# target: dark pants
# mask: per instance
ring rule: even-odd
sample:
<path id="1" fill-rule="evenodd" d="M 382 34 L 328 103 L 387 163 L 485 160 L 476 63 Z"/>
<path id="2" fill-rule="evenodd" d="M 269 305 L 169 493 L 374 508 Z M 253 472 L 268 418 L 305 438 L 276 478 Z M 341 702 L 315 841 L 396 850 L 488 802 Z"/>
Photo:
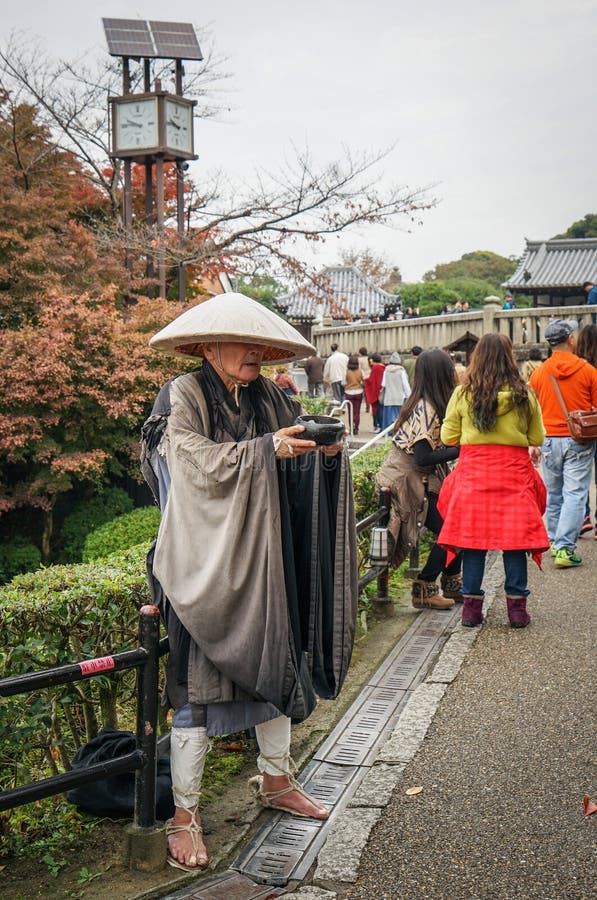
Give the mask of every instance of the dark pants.
<path id="1" fill-rule="evenodd" d="M 527 587 L 527 555 L 525 550 L 503 551 L 503 561 L 505 573 L 505 591 L 507 596 L 526 596 L 530 593 Z M 465 549 L 462 551 L 463 565 L 463 586 L 462 591 L 464 595 L 483 596 L 482 585 L 487 550 Z"/>
<path id="2" fill-rule="evenodd" d="M 347 394 L 345 399 L 349 400 L 352 406 L 353 414 L 353 430 L 357 434 L 360 423 L 360 413 L 363 395 L 362 394 L 354 395 Z"/>
<path id="3" fill-rule="evenodd" d="M 422 581 L 434 582 L 440 574 L 451 575 L 460 574 L 462 560 L 459 552 L 447 568 L 446 561 L 447 555 L 446 550 L 434 543 L 432 547 L 425 565 L 419 576 Z M 443 521 L 437 509 L 438 495 L 431 492 L 428 496 L 429 502 L 425 526 L 437 537 L 443 525 Z"/>
<path id="4" fill-rule="evenodd" d="M 334 398 L 341 402 L 344 400 L 344 390 L 342 382 L 332 382 L 331 386 Z"/>

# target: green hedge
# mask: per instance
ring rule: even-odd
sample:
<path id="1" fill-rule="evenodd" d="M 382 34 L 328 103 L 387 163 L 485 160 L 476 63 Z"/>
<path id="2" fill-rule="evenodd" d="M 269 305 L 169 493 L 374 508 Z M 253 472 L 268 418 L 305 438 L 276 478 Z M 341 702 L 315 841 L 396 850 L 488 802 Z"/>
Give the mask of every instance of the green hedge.
<path id="1" fill-rule="evenodd" d="M 117 487 L 106 488 L 103 492 L 85 500 L 79 501 L 64 519 L 60 528 L 59 542 L 55 555 L 55 562 L 61 564 L 78 563 L 82 561 L 82 554 L 86 538 L 89 533 L 115 518 L 132 510 L 134 506 L 133 501 L 126 491 Z"/>
<path id="2" fill-rule="evenodd" d="M 160 509 L 156 506 L 149 506 L 136 509 L 114 519 L 87 535 L 83 550 L 83 562 L 88 562 L 106 557 L 113 553 L 122 552 L 143 542 L 154 540 L 157 535 L 160 521 Z"/>
<path id="3" fill-rule="evenodd" d="M 151 601 L 145 571 L 146 543 L 126 553 L 91 564 L 52 567 L 17 577 L 8 585 L 0 589 L 0 632 L 3 636 L 0 652 L 0 670 L 10 676 L 128 650 L 137 645 L 138 608 Z M 99 676 L 68 685 L 40 690 L 33 695 L 8 698 L 0 707 L 0 767 L 8 781 L 1 788 L 29 781 L 34 778 L 67 769 L 77 746 L 94 736 L 103 725 L 118 727 L 118 707 L 134 694 L 134 670 L 110 676 Z"/>
<path id="4" fill-rule="evenodd" d="M 35 570 L 41 565 L 41 553 L 35 545 L 22 538 L 16 538 L 12 541 L 0 546 L 0 585 L 8 582 L 17 575 Z"/>

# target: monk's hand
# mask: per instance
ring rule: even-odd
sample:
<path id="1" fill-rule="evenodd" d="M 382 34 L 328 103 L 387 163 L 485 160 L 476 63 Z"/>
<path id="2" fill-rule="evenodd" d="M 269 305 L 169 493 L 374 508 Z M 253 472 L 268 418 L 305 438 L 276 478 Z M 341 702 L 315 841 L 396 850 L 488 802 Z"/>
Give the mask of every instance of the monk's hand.
<path id="1" fill-rule="evenodd" d="M 345 444 L 345 440 L 349 433 L 346 431 L 341 441 L 338 442 L 332 445 L 321 445 L 318 449 L 325 455 L 330 457 L 334 456 L 339 452 L 343 451 Z"/>
<path id="2" fill-rule="evenodd" d="M 298 435 L 306 429 L 301 425 L 296 425 L 285 428 L 279 429 L 273 436 L 274 441 L 275 455 L 277 459 L 286 459 L 301 456 L 316 449 L 317 445 L 314 441 L 301 439 Z"/>

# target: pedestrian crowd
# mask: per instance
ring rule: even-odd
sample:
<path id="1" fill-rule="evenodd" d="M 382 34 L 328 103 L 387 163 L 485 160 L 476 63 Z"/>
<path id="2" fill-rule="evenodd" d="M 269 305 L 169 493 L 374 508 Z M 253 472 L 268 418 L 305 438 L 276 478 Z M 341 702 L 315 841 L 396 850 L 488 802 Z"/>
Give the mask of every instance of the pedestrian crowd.
<path id="1" fill-rule="evenodd" d="M 526 609 L 528 556 L 541 565 L 543 552 L 548 552 L 559 570 L 579 566 L 583 562 L 577 550 L 578 538 L 589 533 L 597 539 L 597 507 L 592 520 L 589 493 L 592 470 L 597 484 L 597 441 L 579 443 L 569 432 L 568 411 L 597 409 L 597 324 L 586 325 L 581 331 L 575 321 L 552 320 L 545 331 L 546 362 L 540 346 L 534 346 L 519 366 L 508 336 L 488 333 L 477 344 L 466 367 L 463 353 L 413 347 L 409 354 L 393 353 L 383 361 L 381 354 L 362 348 L 350 358 L 335 343 L 323 369 L 323 380 L 336 401 L 349 400 L 353 408 L 354 433 L 358 434 L 362 402 L 372 417 L 374 431 L 391 433 L 392 447 L 377 477 L 378 486 L 391 488 L 392 504 L 389 531 L 391 564 L 399 565 L 417 541 L 423 526 L 436 538 L 426 564 L 413 585 L 412 604 L 444 609 L 463 601 L 463 625 L 479 625 L 483 600 L 482 583 L 487 550 L 503 550 L 506 602 L 512 627 L 524 627 L 531 621 Z M 516 308 L 513 299 L 506 294 L 504 308 Z M 487 478 L 487 472 L 500 472 L 500 478 Z"/>

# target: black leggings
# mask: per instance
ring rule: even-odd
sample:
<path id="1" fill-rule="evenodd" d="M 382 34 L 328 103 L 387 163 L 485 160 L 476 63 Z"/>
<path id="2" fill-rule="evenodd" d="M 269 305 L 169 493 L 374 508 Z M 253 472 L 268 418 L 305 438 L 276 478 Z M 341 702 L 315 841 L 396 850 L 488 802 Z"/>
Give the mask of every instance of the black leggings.
<path id="1" fill-rule="evenodd" d="M 457 554 L 454 560 L 446 568 L 446 551 L 434 542 L 425 565 L 418 576 L 422 580 L 432 582 L 436 580 L 439 574 L 452 575 L 459 574 L 461 569 L 461 553 Z M 437 537 L 443 525 L 443 521 L 437 509 L 438 494 L 429 493 L 428 497 L 429 503 L 425 526 Z"/>

